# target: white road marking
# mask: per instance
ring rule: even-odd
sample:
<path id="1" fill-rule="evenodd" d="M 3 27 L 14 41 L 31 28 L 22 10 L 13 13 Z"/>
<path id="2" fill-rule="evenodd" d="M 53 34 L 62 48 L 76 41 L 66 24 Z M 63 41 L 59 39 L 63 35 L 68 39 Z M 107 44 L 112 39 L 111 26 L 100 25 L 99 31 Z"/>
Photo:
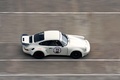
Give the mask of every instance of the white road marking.
<path id="1" fill-rule="evenodd" d="M 20 62 L 18 61 L 23 62 L 44 62 L 45 61 L 50 62 L 48 61 L 52 62 L 51 61 L 55 62 L 59 62 L 57 61 L 61 62 L 65 61 L 70 62 L 74 62 L 78 61 L 85 62 L 89 62 L 93 61 L 98 62 L 105 62 L 103 61 L 110 62 L 120 62 L 120 59 L 0 59 L 0 62 L 15 61 L 16 61 Z"/>
<path id="2" fill-rule="evenodd" d="M 120 14 L 120 12 L 0 12 L 0 13 L 5 14 L 34 14 L 32 13 L 37 14 Z"/>
<path id="3" fill-rule="evenodd" d="M 5 43 L 10 43 L 17 44 L 15 43 L 20 44 L 22 43 L 19 42 L 0 42 L 0 44 Z"/>
<path id="4" fill-rule="evenodd" d="M 114 76 L 120 76 L 120 74 L 27 74 L 29 73 L 25 74 L 24 73 L 22 74 L 0 74 L 0 76 L 10 76 L 14 77 L 19 76 L 41 76 L 45 77 L 48 76 L 52 76 L 63 77 L 68 76 L 72 77 L 81 76 L 108 76 L 106 77 L 111 76 L 109 77 Z"/>

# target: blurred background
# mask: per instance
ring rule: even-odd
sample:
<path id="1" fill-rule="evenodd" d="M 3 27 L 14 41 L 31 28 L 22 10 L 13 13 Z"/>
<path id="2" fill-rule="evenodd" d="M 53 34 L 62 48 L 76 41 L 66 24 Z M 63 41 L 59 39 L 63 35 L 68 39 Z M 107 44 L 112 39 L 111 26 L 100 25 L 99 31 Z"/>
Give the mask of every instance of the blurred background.
<path id="1" fill-rule="evenodd" d="M 103 80 L 107 79 L 112 80 L 119 80 L 120 78 L 120 61 L 119 63 L 120 55 L 120 50 L 119 52 L 120 44 L 120 11 L 120 1 L 118 0 L 0 0 L 0 65 L 0 79 L 5 80 L 9 78 L 9 80 L 23 80 L 21 79 L 37 80 L 41 79 L 50 80 L 56 79 L 60 80 L 80 80 L 78 79 L 85 80 Z M 84 36 L 90 42 L 91 46 L 91 50 L 90 54 L 83 58 L 81 58 L 75 61 L 66 61 L 68 60 L 72 60 L 71 58 L 67 57 L 46 57 L 43 62 L 42 60 L 35 61 L 35 59 L 28 55 L 26 55 L 22 52 L 21 45 L 21 35 L 25 33 L 25 34 L 29 34 L 31 35 L 40 32 L 44 31 L 46 30 L 58 30 L 64 33 L 68 34 L 72 34 Z M 119 76 L 98 76 L 101 74 L 116 74 Z M 59 76 L 54 77 L 52 74 L 65 74 L 67 76 L 65 76 L 57 77 Z M 41 77 L 40 78 L 41 74 L 51 74 L 51 76 L 52 77 L 50 77 L 46 75 Z M 68 76 L 66 74 L 72 74 L 75 75 L 68 78 Z M 95 75 L 91 76 L 87 76 L 87 74 L 98 74 L 97 76 Z M 34 75 L 36 75 L 34 74 L 39 74 L 36 78 L 35 76 L 31 77 L 29 76 Z M 80 76 L 76 75 L 79 74 L 84 74 Z M 59 59 L 62 61 L 57 61 L 57 59 Z M 12 74 L 15 76 L 10 76 L 10 74 Z M 30 61 L 24 61 L 26 60 L 32 60 Z M 20 74 L 24 75 L 22 76 L 18 75 Z M 99 60 L 104 60 L 102 61 L 97 61 Z M 107 60 L 111 60 L 112 61 L 107 61 Z M 88 61 L 90 60 L 94 60 L 92 61 Z M 17 60 L 19 61 L 14 61 Z M 48 61 L 51 60 L 53 61 Z"/>
<path id="2" fill-rule="evenodd" d="M 120 10 L 120 1 L 118 0 L 33 0 L 35 1 L 31 0 L 0 0 L 0 11 L 3 12 L 119 12 Z"/>
<path id="3" fill-rule="evenodd" d="M 120 58 L 119 52 L 120 42 L 120 36 L 119 38 L 120 30 L 120 26 L 119 28 L 120 22 L 120 14 L 104 14 L 88 13 L 73 13 L 75 14 L 65 13 L 63 11 L 62 15 L 61 13 L 55 13 L 57 14 L 51 13 L 10 13 L 1 13 L 0 16 L 0 33 L 1 39 L 0 37 L 0 42 L 5 44 L 1 44 L 1 50 L 4 50 L 5 53 L 9 55 L 10 55 L 10 51 L 12 55 L 13 54 L 16 54 L 16 57 L 13 58 L 16 58 L 21 56 L 17 56 L 16 52 L 20 54 L 18 55 L 21 55 L 21 52 L 18 52 L 19 47 L 20 49 L 21 43 L 21 35 L 25 33 L 26 34 L 32 35 L 33 34 L 47 30 L 58 30 L 64 33 L 68 34 L 72 34 L 84 36 L 91 44 L 91 50 L 90 55 L 85 58 L 102 58 L 104 59 L 109 58 L 116 59 Z M 12 58 L 13 55 L 11 57 L 1 54 L 0 55 L 4 58 Z M 8 44 L 9 42 L 10 49 L 8 48 L 7 50 Z M 3 47 L 4 46 L 6 47 Z M 12 49 L 14 50 L 11 50 Z"/>

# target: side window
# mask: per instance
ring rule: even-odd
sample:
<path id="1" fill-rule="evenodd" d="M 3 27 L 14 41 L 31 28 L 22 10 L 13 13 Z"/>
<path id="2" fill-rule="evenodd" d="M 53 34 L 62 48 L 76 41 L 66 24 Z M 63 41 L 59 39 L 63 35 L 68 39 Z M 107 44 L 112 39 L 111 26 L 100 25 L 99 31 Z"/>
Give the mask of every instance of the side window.
<path id="1" fill-rule="evenodd" d="M 48 46 L 50 45 L 51 41 L 45 41 L 40 43 L 39 44 L 39 45 L 43 45 Z"/>
<path id="2" fill-rule="evenodd" d="M 61 42 L 57 40 L 55 41 L 56 45 L 57 46 L 62 46 Z"/>
<path id="3" fill-rule="evenodd" d="M 57 40 L 53 40 L 49 41 L 45 41 L 38 44 L 40 45 L 49 46 L 62 46 L 62 44 Z"/>
<path id="4" fill-rule="evenodd" d="M 46 41 L 39 43 L 39 45 L 50 46 L 56 46 L 55 42 L 51 40 L 50 41 Z"/>

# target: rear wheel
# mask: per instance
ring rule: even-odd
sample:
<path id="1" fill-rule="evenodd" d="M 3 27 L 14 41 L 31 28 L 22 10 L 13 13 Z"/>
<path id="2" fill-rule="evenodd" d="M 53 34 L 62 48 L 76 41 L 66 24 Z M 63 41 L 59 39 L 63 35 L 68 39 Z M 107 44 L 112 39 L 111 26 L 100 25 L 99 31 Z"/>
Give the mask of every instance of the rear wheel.
<path id="1" fill-rule="evenodd" d="M 41 59 L 45 57 L 44 53 L 39 51 L 38 51 L 34 53 L 33 57 L 37 59 Z"/>
<path id="2" fill-rule="evenodd" d="M 72 59 L 77 59 L 82 57 L 82 53 L 78 51 L 75 51 L 71 53 L 70 57 L 74 58 Z"/>

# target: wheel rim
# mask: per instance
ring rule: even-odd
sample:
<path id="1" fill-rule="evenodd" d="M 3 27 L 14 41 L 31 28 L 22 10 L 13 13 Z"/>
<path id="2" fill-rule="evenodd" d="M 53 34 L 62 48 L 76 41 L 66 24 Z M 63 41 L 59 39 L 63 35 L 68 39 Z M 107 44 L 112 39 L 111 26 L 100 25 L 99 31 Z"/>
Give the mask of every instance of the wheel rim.
<path id="1" fill-rule="evenodd" d="M 74 56 L 76 58 L 80 55 L 78 53 L 74 53 L 73 57 Z"/>

